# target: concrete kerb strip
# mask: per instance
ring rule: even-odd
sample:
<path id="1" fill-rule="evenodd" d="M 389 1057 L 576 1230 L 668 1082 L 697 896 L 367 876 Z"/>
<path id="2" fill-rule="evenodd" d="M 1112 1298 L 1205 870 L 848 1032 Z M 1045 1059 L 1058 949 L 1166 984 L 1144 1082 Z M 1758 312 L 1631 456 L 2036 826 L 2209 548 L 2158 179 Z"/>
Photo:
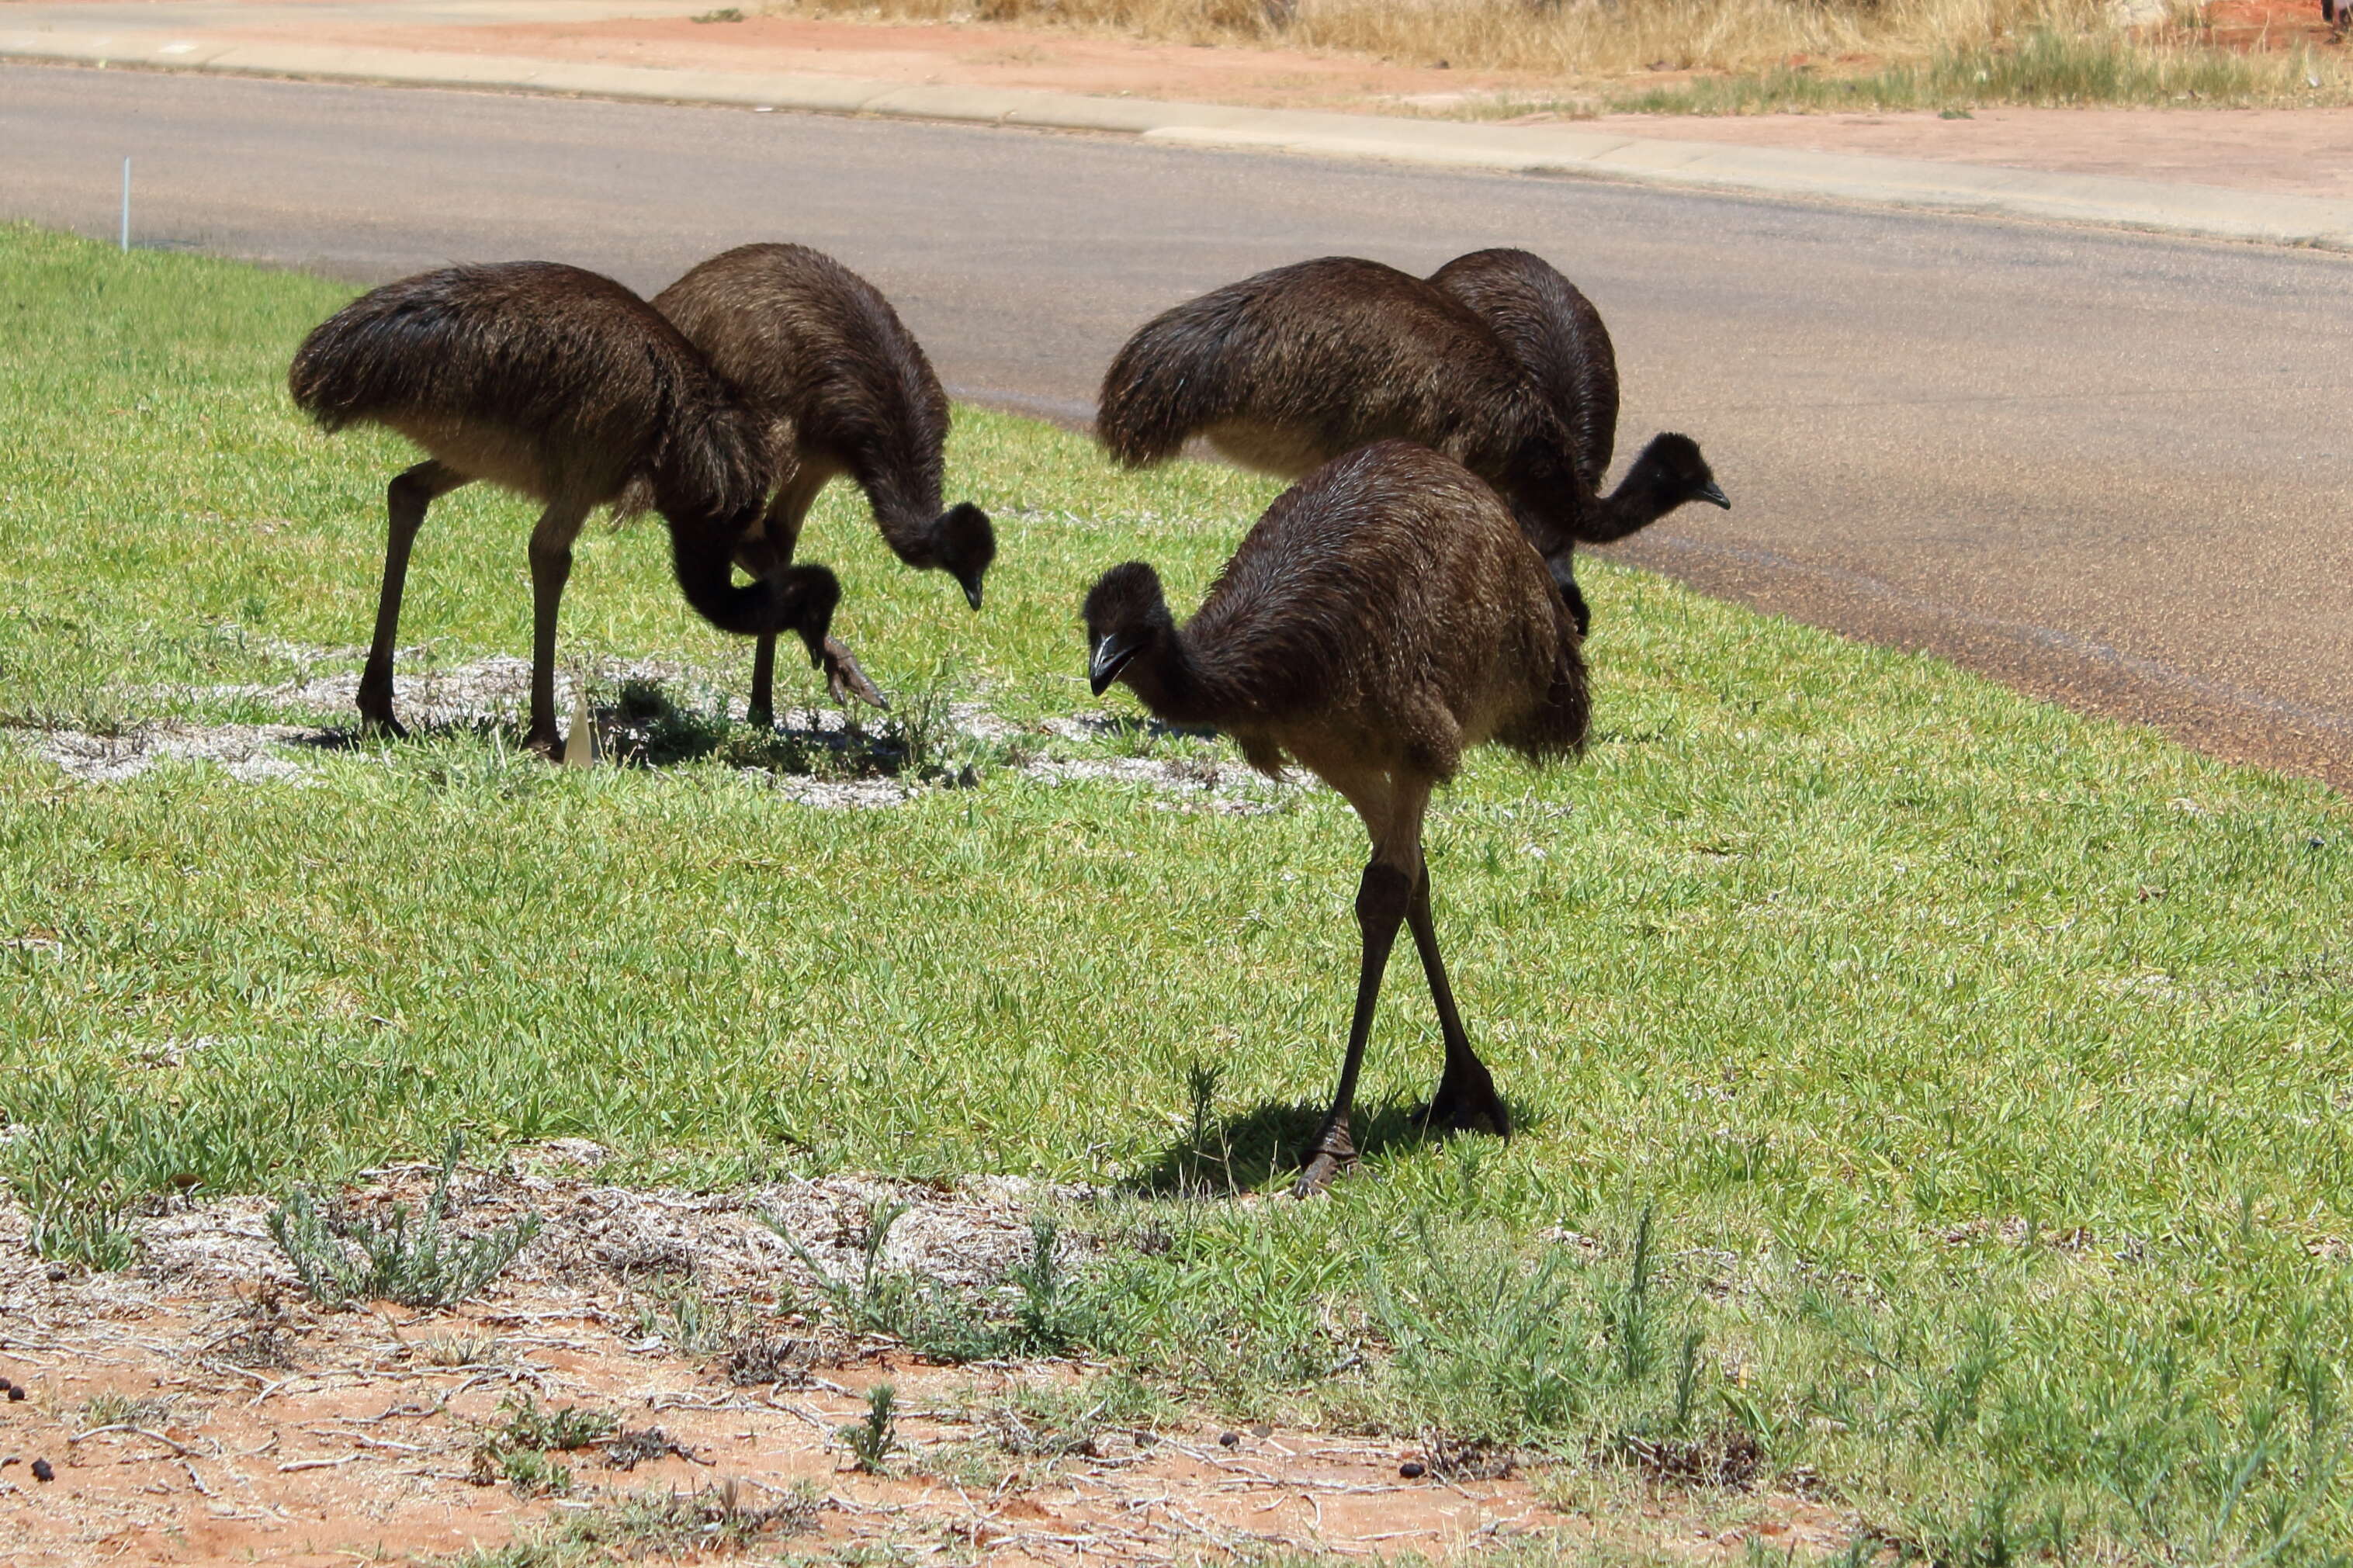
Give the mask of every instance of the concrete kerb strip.
<path id="1" fill-rule="evenodd" d="M 1134 134 L 1153 142 L 1616 181 L 2096 225 L 2161 233 L 2353 251 L 2353 201 L 1917 160 L 1644 139 L 1575 125 L 1512 128 L 1314 111 L 1285 111 L 1017 89 L 913 84 L 809 75 L 610 66 L 505 56 L 181 38 L 161 30 L 112 34 L 19 30 L 0 32 L 0 58 L 716 104 Z"/>

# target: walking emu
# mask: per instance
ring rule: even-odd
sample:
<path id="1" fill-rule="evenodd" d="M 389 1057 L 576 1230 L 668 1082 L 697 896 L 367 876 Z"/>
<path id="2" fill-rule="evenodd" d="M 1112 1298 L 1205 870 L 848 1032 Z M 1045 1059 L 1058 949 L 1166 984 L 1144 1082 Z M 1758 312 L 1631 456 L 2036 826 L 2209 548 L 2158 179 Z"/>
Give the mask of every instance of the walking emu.
<path id="1" fill-rule="evenodd" d="M 792 563 L 805 517 L 820 489 L 844 472 L 864 490 L 885 542 L 908 566 L 942 569 L 958 582 L 974 611 L 981 607 L 984 576 L 996 553 L 995 533 L 986 511 L 968 502 L 942 510 L 943 448 L 949 424 L 948 402 L 924 353 L 884 297 L 862 278 L 819 252 L 799 245 L 757 244 L 734 248 L 698 265 L 652 300 L 768 424 L 775 493 L 744 564 L 756 574 L 783 571 Z M 828 637 L 823 658 L 834 695 L 844 700 L 853 692 L 879 707 L 883 700 L 846 646 Z M 751 710 L 763 722 L 772 714 L 774 637 L 765 636 L 755 656 Z"/>
<path id="2" fill-rule="evenodd" d="M 544 508 L 529 542 L 535 631 L 528 745 L 552 757 L 561 751 L 552 691 L 555 633 L 574 542 L 590 511 L 607 502 L 627 512 L 650 505 L 669 522 L 676 578 L 690 605 L 723 630 L 761 637 L 790 629 L 819 658 L 839 588 L 824 567 L 797 568 L 749 585 L 733 584 L 731 566 L 763 503 L 768 466 L 762 425 L 673 327 L 631 291 L 604 277 L 554 262 L 518 262 L 448 268 L 386 285 L 365 294 L 314 329 L 297 352 L 289 376 L 294 403 L 329 432 L 368 422 L 396 430 L 429 454 L 387 487 L 388 542 L 375 637 L 357 696 L 364 726 L 402 735 L 393 710 L 393 653 L 410 547 L 432 500 L 480 479 L 534 499 Z"/>
<path id="3" fill-rule="evenodd" d="M 1691 500 L 1730 506 L 1694 442 L 1680 434 L 1654 437 L 1611 494 L 1597 493 L 1602 464 L 1592 465 L 1553 402 L 1556 386 L 1539 380 L 1521 356 L 1534 342 L 1510 342 L 1472 305 L 1448 289 L 1374 261 L 1336 256 L 1274 268 L 1164 311 L 1128 340 L 1107 372 L 1099 398 L 1098 437 L 1127 467 L 1164 462 L 1197 434 L 1238 464 L 1293 479 L 1356 447 L 1388 437 L 1425 444 L 1467 467 L 1504 494 L 1584 629 L 1589 618 L 1572 574 L 1574 545 L 1620 540 Z M 1614 372 L 1609 425 L 1616 423 Z"/>
<path id="4" fill-rule="evenodd" d="M 1089 592 L 1083 612 L 1094 691 L 1123 680 L 1155 715 L 1173 722 L 1214 724 L 1232 734 L 1253 766 L 1271 774 L 1293 760 L 1341 792 L 1366 823 L 1373 848 L 1356 899 L 1363 956 L 1349 1038 L 1334 1103 L 1308 1152 L 1294 1191 L 1303 1196 L 1324 1187 L 1355 1156 L 1348 1119 L 1382 975 L 1400 921 L 1413 932 L 1446 1044 L 1444 1072 L 1421 1116 L 1429 1126 L 1511 1131 L 1508 1113 L 1460 1020 L 1437 944 L 1420 829 L 1432 788 L 1452 777 L 1466 748 L 1493 739 L 1538 763 L 1577 751 L 1587 731 L 1588 697 L 1578 633 L 1547 572 L 1496 496 L 1470 470 L 1427 448 L 1391 440 L 1358 449 L 1322 468 L 1279 498 L 1248 534 L 1192 618 L 1176 626 L 1152 567 L 1131 562 L 1107 572 Z"/>

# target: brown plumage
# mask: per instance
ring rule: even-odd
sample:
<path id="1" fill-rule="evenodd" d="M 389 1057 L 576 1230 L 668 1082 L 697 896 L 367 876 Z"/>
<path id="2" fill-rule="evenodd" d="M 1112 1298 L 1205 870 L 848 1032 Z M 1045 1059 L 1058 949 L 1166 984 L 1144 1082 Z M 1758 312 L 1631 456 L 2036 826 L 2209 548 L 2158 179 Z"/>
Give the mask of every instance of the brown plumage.
<path id="1" fill-rule="evenodd" d="M 388 545 L 375 633 L 357 700 L 364 725 L 401 733 L 393 710 L 393 654 L 408 554 L 431 500 L 478 479 L 524 494 L 544 507 L 529 544 L 535 616 L 529 745 L 553 756 L 561 751 L 552 693 L 555 632 L 574 540 L 597 506 L 654 507 L 669 523 L 675 574 L 689 604 L 717 626 L 749 636 L 792 630 L 818 653 L 839 591 L 831 572 L 803 567 L 745 587 L 733 584 L 731 563 L 759 516 L 769 467 L 763 426 L 678 331 L 632 292 L 605 277 L 553 262 L 519 262 L 449 268 L 392 283 L 365 294 L 317 327 L 301 345 L 289 373 L 293 401 L 329 432 L 372 422 L 399 432 L 429 455 L 388 486 Z"/>
<path id="2" fill-rule="evenodd" d="M 1509 1116 L 1458 1016 L 1436 942 L 1419 833 L 1431 790 L 1454 776 L 1466 749 L 1492 739 L 1541 763 L 1580 748 L 1589 710 L 1578 633 L 1545 566 L 1493 491 L 1459 463 L 1424 447 L 1390 440 L 1357 449 L 1317 470 L 1280 497 L 1248 534 L 1193 617 L 1176 626 L 1151 566 L 1133 562 L 1109 571 L 1090 591 L 1083 611 L 1094 690 L 1123 680 L 1155 715 L 1174 722 L 1212 724 L 1232 734 L 1253 766 L 1271 773 L 1296 762 L 1347 797 L 1366 825 L 1374 848 L 1356 900 L 1364 952 L 1349 1040 L 1335 1102 L 1308 1154 L 1297 1191 L 1316 1191 L 1355 1157 L 1348 1127 L 1354 1089 L 1385 965 L 1400 922 L 1410 926 L 1440 1017 L 1447 1065 L 1424 1117 L 1433 1126 L 1509 1128 Z"/>
<path id="3" fill-rule="evenodd" d="M 1468 308 L 1490 328 L 1521 366 L 1568 434 L 1579 473 L 1588 487 L 1598 493 L 1612 459 L 1620 395 L 1612 342 L 1599 311 L 1587 296 L 1548 262 L 1523 249 L 1492 248 L 1460 256 L 1432 274 L 1428 281 Z"/>
<path id="4" fill-rule="evenodd" d="M 1465 268 L 1455 278 L 1462 295 L 1374 261 L 1335 256 L 1263 272 L 1173 308 L 1145 325 L 1122 348 L 1106 374 L 1099 398 L 1098 436 L 1119 461 L 1135 468 L 1166 460 L 1197 435 L 1240 464 L 1293 479 L 1355 447 L 1390 437 L 1425 444 L 1469 468 L 1504 493 L 1584 626 L 1585 610 L 1570 565 L 1575 544 L 1620 540 L 1690 500 L 1728 505 L 1694 441 L 1662 434 L 1644 448 L 1616 491 L 1598 494 L 1599 465 L 1584 454 L 1577 432 L 1588 419 L 1565 424 L 1554 399 L 1577 385 L 1580 372 L 1546 364 L 1546 331 L 1508 338 L 1476 307 L 1495 305 L 1509 287 L 1534 310 L 1556 302 L 1500 277 L 1503 268 Z M 1615 430 L 1614 360 L 1608 425 Z"/>
<path id="5" fill-rule="evenodd" d="M 968 502 L 942 510 L 943 450 L 949 426 L 948 401 L 925 355 L 884 297 L 862 278 L 818 251 L 798 245 L 754 244 L 727 251 L 694 268 L 651 301 L 701 351 L 768 424 L 774 495 L 742 564 L 756 574 L 785 569 L 792 562 L 805 517 L 820 489 L 836 475 L 848 474 L 867 495 L 876 523 L 893 552 L 910 567 L 940 569 L 959 582 L 973 610 L 981 606 L 984 576 L 996 553 L 996 539 L 987 512 Z M 835 693 L 881 701 L 846 646 L 829 638 L 825 661 Z M 773 637 L 763 639 L 755 663 L 752 707 L 755 717 L 770 712 Z"/>

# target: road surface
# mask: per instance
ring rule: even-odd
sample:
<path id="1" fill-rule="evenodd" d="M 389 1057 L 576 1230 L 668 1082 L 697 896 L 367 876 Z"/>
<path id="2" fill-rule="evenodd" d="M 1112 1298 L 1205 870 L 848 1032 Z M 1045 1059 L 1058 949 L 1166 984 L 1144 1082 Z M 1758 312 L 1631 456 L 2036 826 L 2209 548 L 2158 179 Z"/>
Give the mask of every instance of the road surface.
<path id="1" fill-rule="evenodd" d="M 546 256 L 600 268 L 649 292 L 704 255 L 751 238 L 798 238 L 837 255 L 890 292 L 959 395 L 1081 420 L 1103 366 L 1127 332 L 1162 306 L 1258 268 L 1321 253 L 1369 255 L 1420 272 L 1472 247 L 1519 244 L 1548 256 L 1595 297 L 1613 328 L 1627 387 L 1620 458 L 1658 427 L 1699 437 L 1736 510 L 1689 509 L 1613 552 L 1740 601 L 1892 645 L 1927 649 L 2073 707 L 2158 724 L 2202 749 L 2353 783 L 2353 260 L 2336 256 L 1602 185 L 1150 147 L 1115 138 L 723 110 L 35 67 L 0 67 L 0 214 L 112 237 L 121 159 L 135 158 L 137 239 L 376 281 L 453 261 Z M 1597 600 L 1596 658 L 1606 659 L 1611 605 Z"/>

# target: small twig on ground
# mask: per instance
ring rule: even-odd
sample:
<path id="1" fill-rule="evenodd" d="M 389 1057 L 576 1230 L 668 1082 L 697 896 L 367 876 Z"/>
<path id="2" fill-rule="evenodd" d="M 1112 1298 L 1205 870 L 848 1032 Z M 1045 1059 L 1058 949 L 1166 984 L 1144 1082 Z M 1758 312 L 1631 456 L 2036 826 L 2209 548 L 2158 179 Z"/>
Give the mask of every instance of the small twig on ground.
<path id="1" fill-rule="evenodd" d="M 125 1423 L 110 1425 L 93 1428 L 68 1436 L 69 1445 L 78 1445 L 91 1437 L 115 1433 L 136 1435 L 164 1445 L 182 1457 L 199 1456 L 199 1452 L 161 1433 L 138 1426 Z"/>

